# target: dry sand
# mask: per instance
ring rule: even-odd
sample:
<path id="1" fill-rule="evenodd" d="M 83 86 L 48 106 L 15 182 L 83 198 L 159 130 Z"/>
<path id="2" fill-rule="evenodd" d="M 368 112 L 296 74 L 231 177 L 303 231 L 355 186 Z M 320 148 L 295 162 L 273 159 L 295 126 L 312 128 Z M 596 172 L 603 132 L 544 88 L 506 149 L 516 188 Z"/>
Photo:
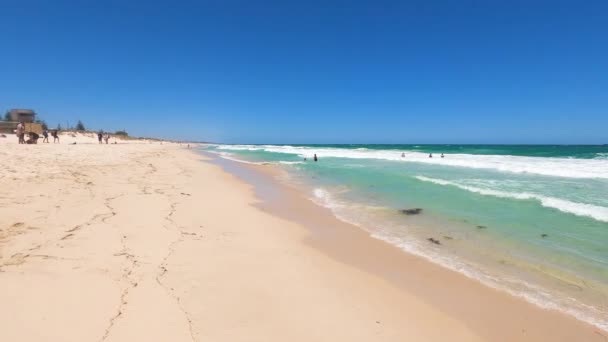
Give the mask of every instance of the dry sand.
<path id="1" fill-rule="evenodd" d="M 290 203 L 318 218 L 306 222 L 281 214 L 258 200 L 251 186 L 179 145 L 144 142 L 99 146 L 92 137 L 65 137 L 61 144 L 17 145 L 14 136 L 0 139 L 0 323 L 0 341 L 402 341 L 549 340 L 603 340 L 599 331 L 563 315 L 539 309 L 396 250 L 327 215 L 320 208 L 309 207 L 294 194 Z M 487 303 L 471 302 L 468 308 L 460 301 L 443 300 L 447 295 L 458 296 L 462 288 L 466 296 Z M 402 284 L 415 278 L 431 288 L 427 292 Z M 311 230 L 310 226 L 335 228 L 325 235 Z M 398 275 L 404 270 L 416 274 L 409 279 Z M 373 269 L 386 262 L 399 267 Z M 492 323 L 490 332 L 475 322 Z M 488 317 L 488 308 L 496 310 L 496 318 Z M 67 146 L 71 139 L 79 144 Z"/>

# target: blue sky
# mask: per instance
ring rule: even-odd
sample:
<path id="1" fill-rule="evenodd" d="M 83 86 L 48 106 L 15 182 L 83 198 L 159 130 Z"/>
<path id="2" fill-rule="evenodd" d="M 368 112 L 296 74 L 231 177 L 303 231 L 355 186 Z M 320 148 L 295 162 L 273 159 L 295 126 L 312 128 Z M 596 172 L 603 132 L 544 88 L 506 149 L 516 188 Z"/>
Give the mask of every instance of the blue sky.
<path id="1" fill-rule="evenodd" d="M 32 1 L 0 0 L 0 111 L 16 108 L 34 108 L 51 126 L 73 124 L 80 118 L 89 128 L 109 130 L 126 129 L 130 134 L 238 143 L 608 143 L 608 2 L 604 1 L 192 1 Z"/>

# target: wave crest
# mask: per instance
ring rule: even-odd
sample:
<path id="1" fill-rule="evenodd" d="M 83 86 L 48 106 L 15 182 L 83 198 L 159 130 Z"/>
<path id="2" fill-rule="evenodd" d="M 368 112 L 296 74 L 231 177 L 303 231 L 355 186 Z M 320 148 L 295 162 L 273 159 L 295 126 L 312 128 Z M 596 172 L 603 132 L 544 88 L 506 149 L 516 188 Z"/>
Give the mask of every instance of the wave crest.
<path id="1" fill-rule="evenodd" d="M 517 193 L 481 188 L 460 184 L 456 182 L 422 176 L 416 176 L 415 178 L 422 181 L 429 182 L 440 185 L 444 185 L 456 187 L 463 190 L 489 196 L 522 200 L 536 200 L 540 202 L 542 206 L 559 210 L 563 212 L 580 216 L 590 217 L 599 221 L 608 222 L 608 208 L 590 204 L 574 202 L 553 197 L 544 196 L 531 193 Z"/>

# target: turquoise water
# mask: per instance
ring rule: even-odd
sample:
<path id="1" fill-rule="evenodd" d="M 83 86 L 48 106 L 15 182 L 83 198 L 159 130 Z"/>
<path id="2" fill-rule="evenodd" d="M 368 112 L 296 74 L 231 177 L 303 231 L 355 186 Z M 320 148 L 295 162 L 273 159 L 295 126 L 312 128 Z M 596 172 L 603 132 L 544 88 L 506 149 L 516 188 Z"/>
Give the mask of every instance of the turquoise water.
<path id="1" fill-rule="evenodd" d="M 374 236 L 497 288 L 504 290 L 544 307 L 564 311 L 608 331 L 608 146 L 581 146 L 427 145 L 213 145 L 205 148 L 227 158 L 253 163 L 270 163 L 280 165 L 290 172 L 289 182 L 305 188 L 313 200 L 332 209 L 337 217 L 360 226 Z M 405 215 L 399 210 L 422 208 L 419 215 Z M 320 162 L 311 162 L 316 152 Z M 429 237 L 440 243 L 430 242 Z"/>

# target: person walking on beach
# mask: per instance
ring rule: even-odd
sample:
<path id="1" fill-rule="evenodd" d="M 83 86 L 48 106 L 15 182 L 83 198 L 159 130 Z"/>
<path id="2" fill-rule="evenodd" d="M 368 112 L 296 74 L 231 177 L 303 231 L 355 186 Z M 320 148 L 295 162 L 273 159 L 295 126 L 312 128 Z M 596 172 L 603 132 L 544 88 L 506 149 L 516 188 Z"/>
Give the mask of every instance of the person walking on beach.
<path id="1" fill-rule="evenodd" d="M 98 135 L 98 138 L 99 144 L 103 144 L 102 143 L 103 134 L 101 130 L 100 130 L 97 135 Z"/>
<path id="2" fill-rule="evenodd" d="M 16 132 L 18 139 L 18 143 L 20 144 L 24 144 L 25 142 L 24 135 L 25 131 L 25 127 L 23 123 L 24 122 L 19 122 L 19 123 L 17 126 Z"/>
<path id="3" fill-rule="evenodd" d="M 51 134 L 52 135 L 54 139 L 54 143 L 59 143 L 58 130 L 53 130 Z"/>
<path id="4" fill-rule="evenodd" d="M 43 134 L 44 140 L 43 138 L 43 143 L 49 143 L 48 136 L 48 130 L 46 129 L 43 130 Z"/>
<path id="5" fill-rule="evenodd" d="M 105 142 L 107 145 L 110 138 L 110 134 L 109 133 L 106 133 L 106 135 L 104 137 Z"/>
<path id="6" fill-rule="evenodd" d="M 314 162 L 317 162 L 318 160 L 317 156 L 318 155 L 314 154 Z"/>

